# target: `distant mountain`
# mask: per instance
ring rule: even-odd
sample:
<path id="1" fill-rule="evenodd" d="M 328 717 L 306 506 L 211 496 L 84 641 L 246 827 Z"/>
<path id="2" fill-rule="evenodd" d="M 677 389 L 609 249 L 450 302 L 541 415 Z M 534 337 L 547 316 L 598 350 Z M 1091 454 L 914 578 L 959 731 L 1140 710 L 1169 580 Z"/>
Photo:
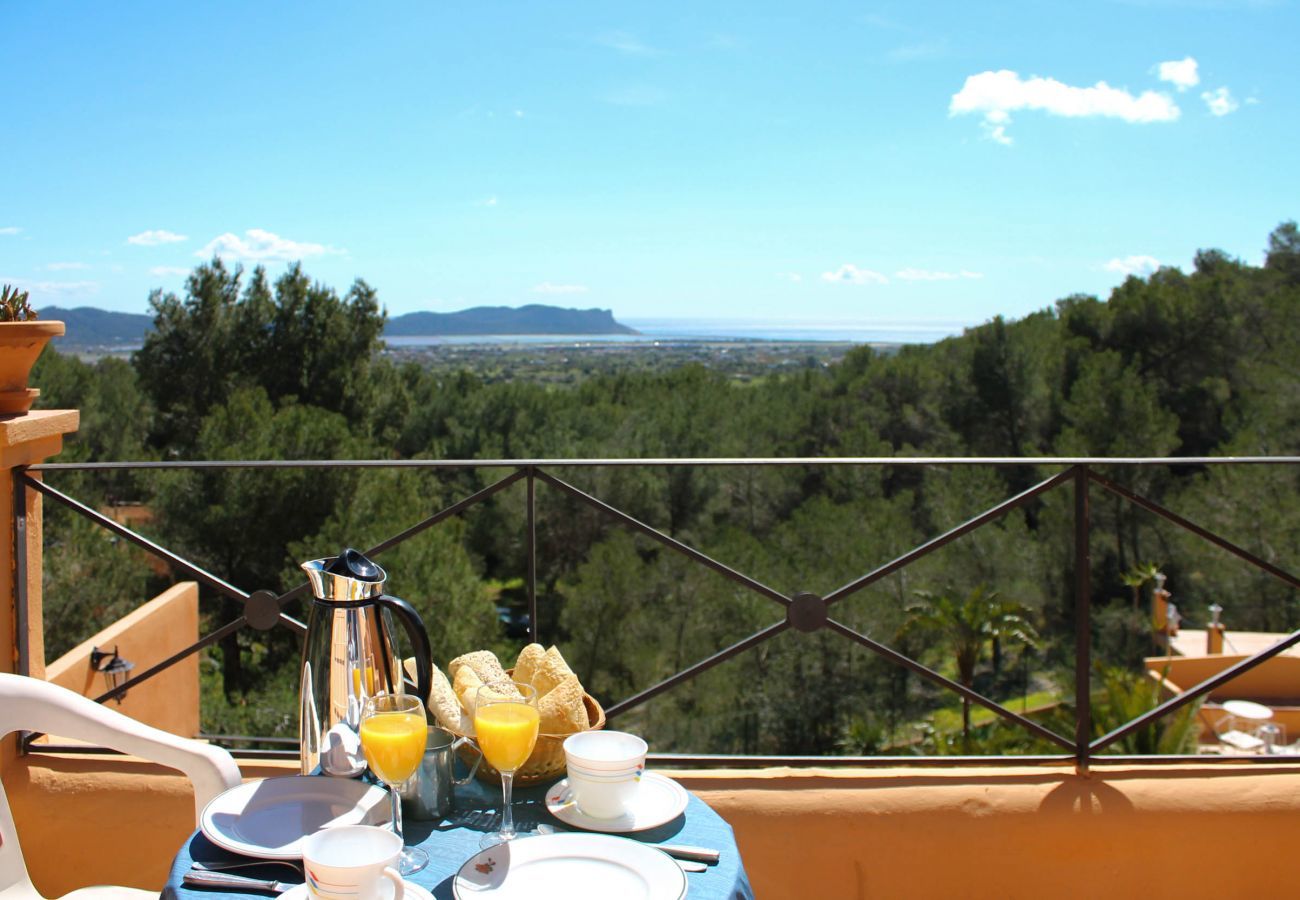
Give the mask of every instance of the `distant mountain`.
<path id="1" fill-rule="evenodd" d="M 638 334 L 636 330 L 616 322 L 610 310 L 590 309 L 586 310 L 568 309 L 535 304 L 521 307 L 479 307 L 451 313 L 416 312 L 388 319 L 384 336 L 497 335 L 579 335 Z M 54 345 L 73 347 L 128 347 L 141 345 L 147 332 L 152 329 L 153 318 L 149 315 L 114 312 L 88 307 L 69 309 L 52 306 L 38 309 L 40 319 L 66 322 L 66 334 Z"/>
<path id="2" fill-rule="evenodd" d="M 139 345 L 143 343 L 145 333 L 152 329 L 153 317 L 149 315 L 114 312 L 88 307 L 65 309 L 55 306 L 50 306 L 37 309 L 40 319 L 66 322 L 66 332 L 62 338 L 56 338 L 53 346 L 57 349 L 61 346 L 94 346 Z"/>
<path id="3" fill-rule="evenodd" d="M 618 323 L 610 310 L 593 309 L 581 310 L 532 304 L 519 307 L 478 307 L 451 313 L 417 312 L 391 318 L 385 329 L 385 336 L 488 335 L 552 335 L 637 334 L 636 330 Z"/>

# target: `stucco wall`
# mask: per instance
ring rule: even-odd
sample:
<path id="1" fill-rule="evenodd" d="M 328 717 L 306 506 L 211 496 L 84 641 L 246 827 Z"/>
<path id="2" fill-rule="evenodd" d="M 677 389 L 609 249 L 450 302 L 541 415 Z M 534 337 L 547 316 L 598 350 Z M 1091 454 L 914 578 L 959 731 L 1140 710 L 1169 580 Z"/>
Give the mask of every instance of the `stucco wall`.
<path id="1" fill-rule="evenodd" d="M 92 698 L 108 689 L 103 676 L 90 668 L 90 657 L 94 647 L 110 651 L 117 646 L 121 657 L 136 664 L 130 675 L 138 675 L 197 641 L 199 628 L 197 583 L 183 582 L 173 586 L 49 664 L 46 672 L 47 680 Z M 115 709 L 142 722 L 180 736 L 193 737 L 199 732 L 199 683 L 198 654 L 191 654 L 128 692 L 120 704 L 109 701 Z"/>
<path id="2" fill-rule="evenodd" d="M 758 898 L 1060 898 L 1241 897 L 1277 894 L 1290 880 L 1290 862 L 1300 834 L 1300 770 L 1276 765 L 1110 767 L 1082 777 L 1069 768 L 701 771 L 671 773 L 731 822 Z M 133 760 L 27 757 L 5 767 L 4 776 L 36 886 L 48 895 L 103 881 L 155 889 L 161 886 L 174 852 L 193 830 L 192 799 L 186 779 Z M 292 773 L 296 765 L 259 763 L 244 766 L 245 777 Z M 76 867 L 69 867 L 57 847 L 70 843 L 85 850 Z"/>

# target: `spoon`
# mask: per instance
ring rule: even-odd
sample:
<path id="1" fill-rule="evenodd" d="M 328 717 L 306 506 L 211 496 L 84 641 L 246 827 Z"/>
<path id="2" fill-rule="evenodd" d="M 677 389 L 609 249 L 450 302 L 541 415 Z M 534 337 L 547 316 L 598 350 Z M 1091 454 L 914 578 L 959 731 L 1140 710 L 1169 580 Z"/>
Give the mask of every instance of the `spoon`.
<path id="1" fill-rule="evenodd" d="M 301 864 L 291 860 L 259 859 L 251 859 L 247 860 L 219 861 L 202 862 L 195 860 L 190 868 L 194 871 L 203 871 L 218 872 L 245 868 L 276 865 L 287 866 L 300 876 L 303 874 Z"/>

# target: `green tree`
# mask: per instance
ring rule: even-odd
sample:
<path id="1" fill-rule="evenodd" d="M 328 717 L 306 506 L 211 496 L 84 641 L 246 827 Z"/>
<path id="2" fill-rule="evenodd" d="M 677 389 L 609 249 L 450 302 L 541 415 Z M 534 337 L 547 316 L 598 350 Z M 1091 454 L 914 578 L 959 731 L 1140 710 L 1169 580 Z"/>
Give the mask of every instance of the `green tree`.
<path id="1" fill-rule="evenodd" d="M 958 683 L 973 690 L 976 668 L 987 644 L 994 639 L 1019 643 L 1029 647 L 1037 647 L 1038 635 L 1023 606 L 999 599 L 997 593 L 979 584 L 962 599 L 954 599 L 949 593 L 938 594 L 927 591 L 916 592 L 922 603 L 911 608 L 904 632 L 915 631 L 930 635 L 947 645 L 955 659 Z M 970 700 L 962 696 L 963 736 L 970 737 Z"/>

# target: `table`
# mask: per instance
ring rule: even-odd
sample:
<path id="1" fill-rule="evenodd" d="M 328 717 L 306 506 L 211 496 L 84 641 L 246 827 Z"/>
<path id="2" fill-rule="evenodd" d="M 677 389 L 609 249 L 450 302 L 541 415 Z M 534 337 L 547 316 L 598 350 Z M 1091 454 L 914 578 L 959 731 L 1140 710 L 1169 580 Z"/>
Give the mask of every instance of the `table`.
<path id="1" fill-rule="evenodd" d="M 452 879 L 462 864 L 479 850 L 478 842 L 484 832 L 495 829 L 501 797 L 499 787 L 476 782 L 456 788 L 455 807 L 449 817 L 439 822 L 404 821 L 407 842 L 424 848 L 431 858 L 428 867 L 406 878 L 430 890 L 437 900 L 453 900 Z M 648 844 L 671 843 L 710 847 L 721 851 L 721 861 L 702 873 L 687 873 L 689 900 L 750 900 L 754 897 L 729 825 L 693 793 L 684 814 L 668 824 L 625 836 Z M 263 892 L 246 892 L 184 886 L 181 879 L 194 861 L 232 860 L 239 857 L 213 845 L 201 832 L 196 832 L 177 853 L 161 896 L 166 900 L 246 900 L 271 896 Z M 542 823 L 558 830 L 574 830 L 555 819 L 545 807 L 544 797 L 551 784 L 514 790 L 515 821 L 518 828 L 533 828 Z M 287 867 L 275 866 L 240 868 L 238 874 L 296 883 Z"/>

